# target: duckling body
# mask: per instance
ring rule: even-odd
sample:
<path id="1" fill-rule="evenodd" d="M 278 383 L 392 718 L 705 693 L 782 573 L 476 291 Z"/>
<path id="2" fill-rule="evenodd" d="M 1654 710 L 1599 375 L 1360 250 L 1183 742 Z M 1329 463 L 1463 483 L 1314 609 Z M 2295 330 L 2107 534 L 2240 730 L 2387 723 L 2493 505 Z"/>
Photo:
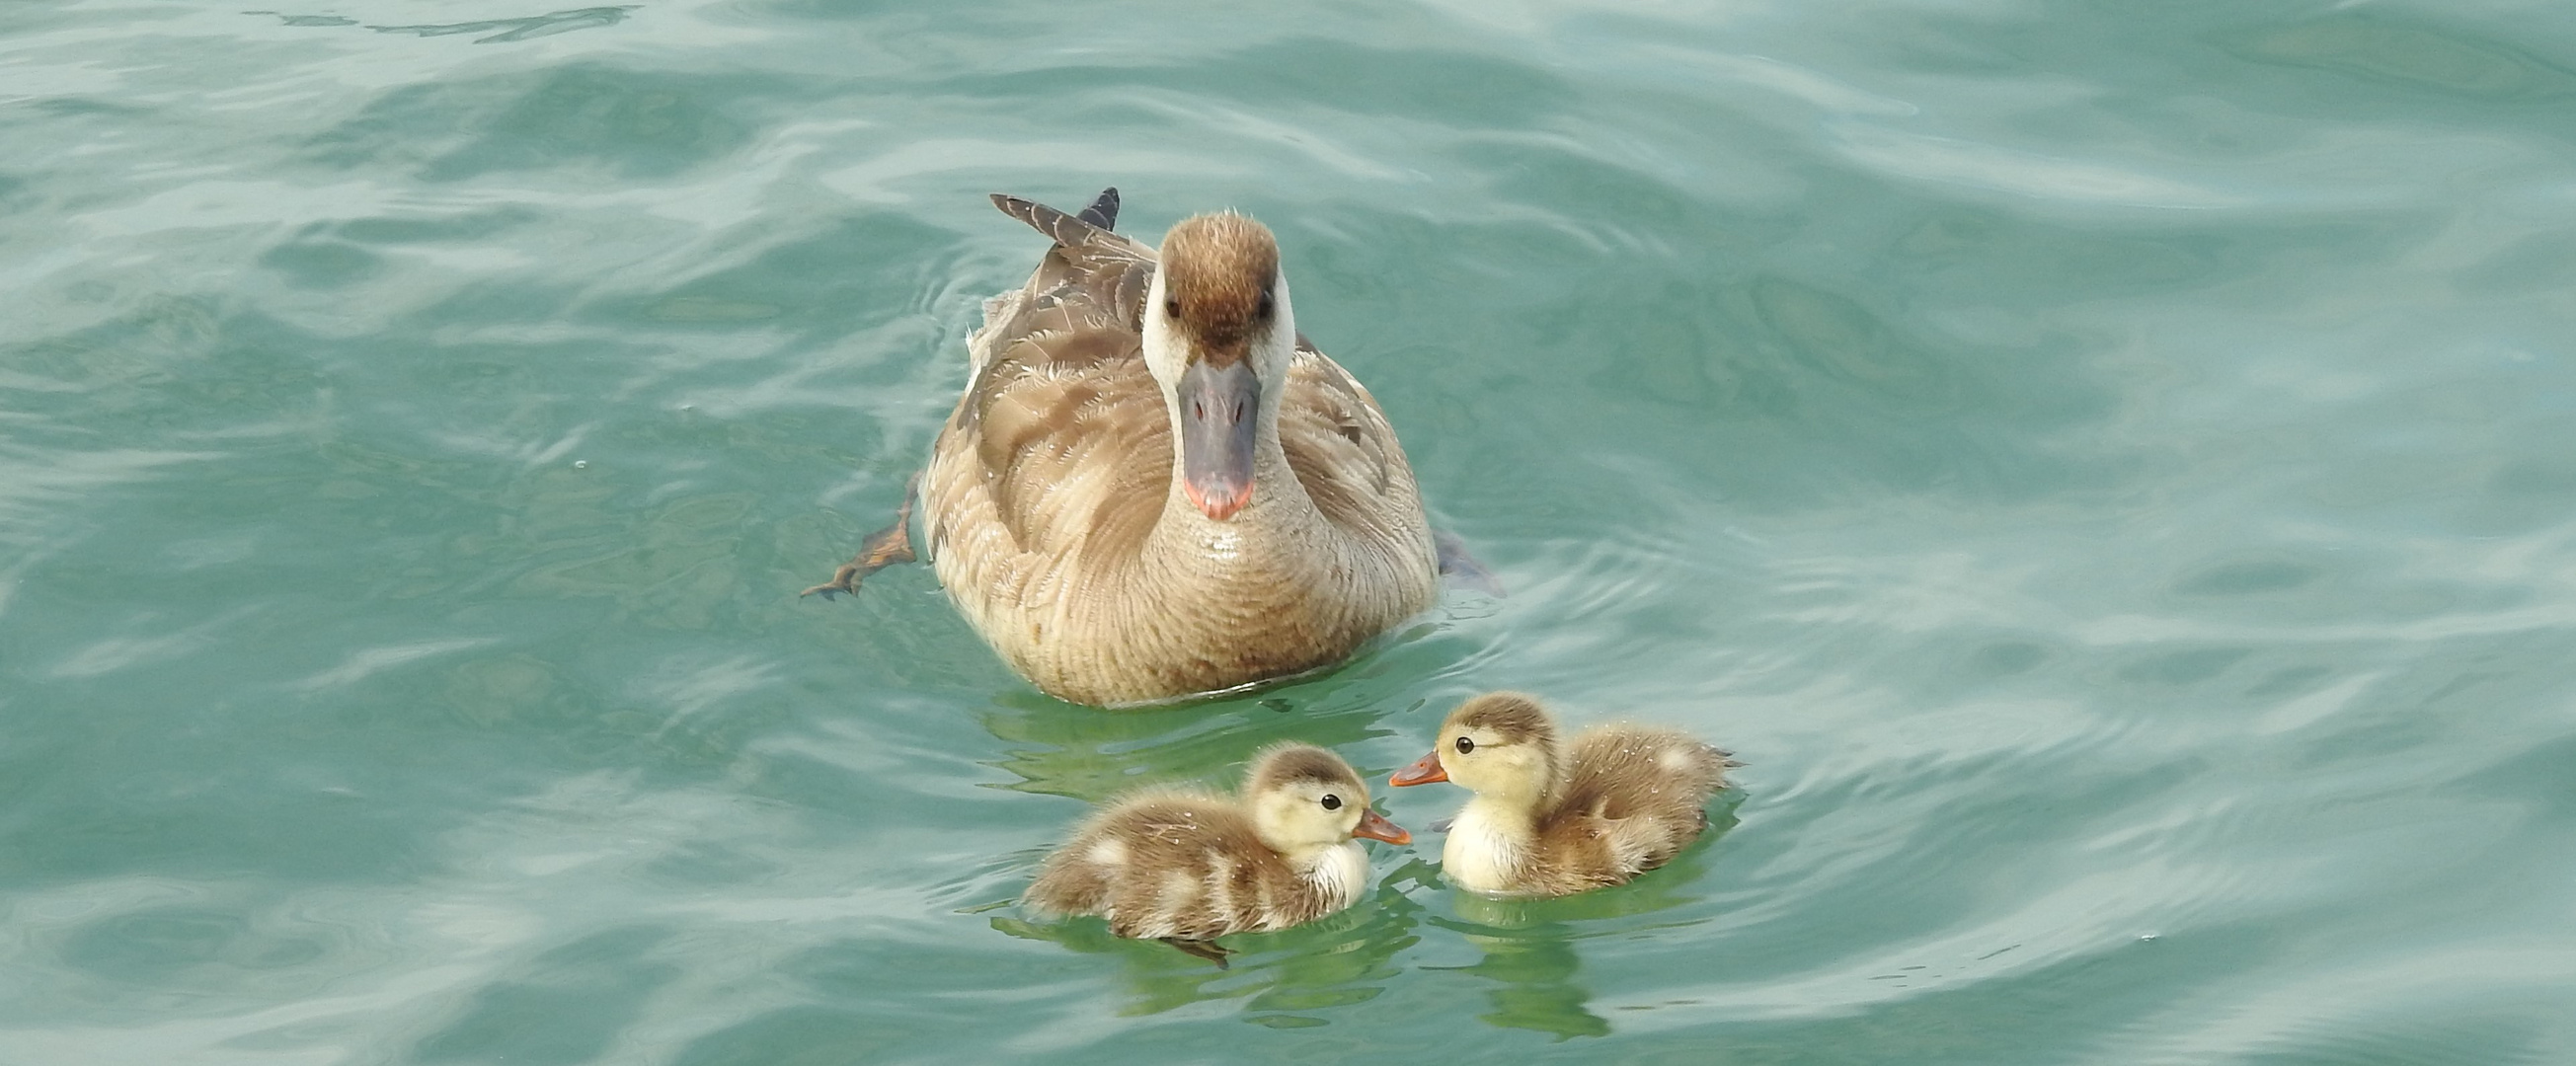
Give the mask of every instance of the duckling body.
<path id="1" fill-rule="evenodd" d="M 1147 702 L 1217 691 L 1330 665 L 1437 599 L 1437 553 L 1414 480 L 1391 426 L 1367 389 L 1297 333 L 1274 239 L 1260 224 L 1234 214 L 1200 215 L 1174 226 L 1159 252 L 1114 232 L 1114 189 L 1079 217 L 998 195 L 997 205 L 1055 239 L 1025 287 L 987 301 L 985 324 L 969 341 L 974 375 L 937 441 L 919 487 L 929 550 L 941 582 L 963 615 L 1015 670 L 1055 697 L 1096 706 Z"/>
<path id="2" fill-rule="evenodd" d="M 1391 780 L 1398 787 L 1447 780 L 1476 793 L 1453 822 L 1443 849 L 1443 872 L 1452 883 L 1474 892 L 1507 896 L 1558 896 L 1622 883 L 1667 862 L 1707 827 L 1706 800 L 1723 786 L 1730 754 L 1673 729 L 1626 725 L 1594 726 L 1561 746 L 1554 723 L 1534 699 L 1516 693 L 1493 693 L 1465 702 L 1443 722 L 1435 750 Z"/>
<path id="3" fill-rule="evenodd" d="M 1101 810 L 1049 857 L 1023 899 L 1043 911 L 1103 916 L 1118 937 L 1205 941 L 1228 933 L 1272 931 L 1307 922 L 1349 907 L 1367 887 L 1368 860 L 1355 835 L 1407 844 L 1411 836 L 1368 809 L 1366 786 L 1342 759 L 1320 748 L 1292 743 L 1272 748 L 1255 761 L 1240 801 L 1205 792 L 1165 789 L 1136 793 Z"/>

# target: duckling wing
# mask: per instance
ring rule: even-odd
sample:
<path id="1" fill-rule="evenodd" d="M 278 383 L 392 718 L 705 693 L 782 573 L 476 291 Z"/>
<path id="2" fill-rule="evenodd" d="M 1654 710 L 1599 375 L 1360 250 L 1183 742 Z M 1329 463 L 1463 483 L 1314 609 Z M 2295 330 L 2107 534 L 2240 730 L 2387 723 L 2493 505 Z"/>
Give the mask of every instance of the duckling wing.
<path id="1" fill-rule="evenodd" d="M 1677 730 L 1646 727 L 1606 726 L 1586 730 L 1574 738 L 1569 754 L 1571 768 L 1558 808 L 1565 832 L 1598 841 L 1599 861 L 1617 872 L 1616 882 L 1666 863 L 1706 827 L 1705 802 L 1721 786 L 1726 754 Z"/>
<path id="2" fill-rule="evenodd" d="M 1415 481 L 1390 422 L 1369 392 L 1348 372 L 1300 337 L 1290 368 L 1279 420 L 1279 436 L 1291 469 L 1323 515 L 1344 530 L 1373 541 L 1419 539 L 1427 546 L 1428 534 Z"/>
<path id="3" fill-rule="evenodd" d="M 1022 898 L 1033 906 L 1058 913 L 1109 915 L 1134 894 L 1134 884 L 1153 882 L 1152 871 L 1168 865 L 1171 849 L 1202 837 L 1211 820 L 1222 822 L 1229 806 L 1226 800 L 1195 791 L 1155 791 L 1130 795 L 1087 818 L 1068 842 L 1049 855 L 1040 873 Z"/>
<path id="4" fill-rule="evenodd" d="M 1248 817 L 1229 801 L 1192 793 L 1158 793 L 1124 801 L 1097 818 L 1051 859 L 1025 898 L 1044 909 L 1100 915 L 1109 921 L 1112 932 L 1121 937 L 1207 939 L 1234 932 L 1281 928 L 1317 916 L 1322 910 L 1279 856 L 1260 841 Z"/>

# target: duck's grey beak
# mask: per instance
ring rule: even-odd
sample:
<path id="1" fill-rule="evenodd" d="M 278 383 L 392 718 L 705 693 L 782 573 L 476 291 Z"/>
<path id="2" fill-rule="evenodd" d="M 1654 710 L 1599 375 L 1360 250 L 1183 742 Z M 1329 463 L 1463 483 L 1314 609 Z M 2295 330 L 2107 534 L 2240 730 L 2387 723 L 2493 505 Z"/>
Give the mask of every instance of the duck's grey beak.
<path id="1" fill-rule="evenodd" d="M 1212 519 L 1227 520 L 1249 502 L 1253 486 L 1254 431 L 1260 407 L 1261 384 L 1246 359 L 1220 368 L 1203 361 L 1193 362 L 1183 374 L 1176 390 L 1180 411 L 1180 452 L 1184 490 L 1191 502 Z"/>

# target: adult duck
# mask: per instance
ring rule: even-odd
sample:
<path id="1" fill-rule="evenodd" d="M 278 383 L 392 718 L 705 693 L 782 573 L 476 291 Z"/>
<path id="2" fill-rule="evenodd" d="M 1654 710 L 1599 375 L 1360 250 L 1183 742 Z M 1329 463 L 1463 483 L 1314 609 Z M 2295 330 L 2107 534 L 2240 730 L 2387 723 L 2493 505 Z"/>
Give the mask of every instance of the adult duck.
<path id="1" fill-rule="evenodd" d="M 1387 417 L 1361 383 L 1299 335 L 1276 240 L 1263 224 L 1231 212 L 1196 215 L 1173 226 L 1157 250 L 1113 231 L 1118 199 L 1112 188 L 1078 216 L 999 194 L 994 204 L 1054 240 L 1025 286 L 986 301 L 984 325 L 968 340 L 972 374 L 917 483 L 926 543 L 939 579 L 960 611 L 1011 667 L 1044 691 L 1071 702 L 1105 706 L 1155 702 L 1235 688 L 1328 666 L 1437 600 L 1440 561 L 1412 473 Z M 867 571 L 910 555 L 902 518 L 816 592 L 851 591 Z"/>

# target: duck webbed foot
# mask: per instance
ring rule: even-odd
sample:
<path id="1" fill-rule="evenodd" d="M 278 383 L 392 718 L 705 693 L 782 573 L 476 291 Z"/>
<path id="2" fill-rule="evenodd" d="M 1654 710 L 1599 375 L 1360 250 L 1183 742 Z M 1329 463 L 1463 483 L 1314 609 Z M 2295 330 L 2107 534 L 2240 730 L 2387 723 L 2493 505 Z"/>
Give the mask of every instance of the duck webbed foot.
<path id="1" fill-rule="evenodd" d="M 907 482 L 902 501 L 891 524 L 868 535 L 856 555 L 838 568 L 830 581 L 802 590 L 800 597 L 820 593 L 828 600 L 836 593 L 856 593 L 859 583 L 868 575 L 893 564 L 916 561 L 917 557 L 910 544 L 908 527 L 920 474 L 917 470 Z"/>
<path id="2" fill-rule="evenodd" d="M 1162 937 L 1161 941 L 1187 954 L 1213 962 L 1221 970 L 1229 968 L 1228 959 L 1232 952 L 1210 940 L 1203 940 L 1178 937 Z"/>
<path id="3" fill-rule="evenodd" d="M 1433 530 L 1433 538 L 1436 551 L 1439 576 L 1453 586 L 1467 589 L 1497 598 L 1507 595 L 1496 576 L 1468 550 L 1462 538 L 1445 530 Z"/>

